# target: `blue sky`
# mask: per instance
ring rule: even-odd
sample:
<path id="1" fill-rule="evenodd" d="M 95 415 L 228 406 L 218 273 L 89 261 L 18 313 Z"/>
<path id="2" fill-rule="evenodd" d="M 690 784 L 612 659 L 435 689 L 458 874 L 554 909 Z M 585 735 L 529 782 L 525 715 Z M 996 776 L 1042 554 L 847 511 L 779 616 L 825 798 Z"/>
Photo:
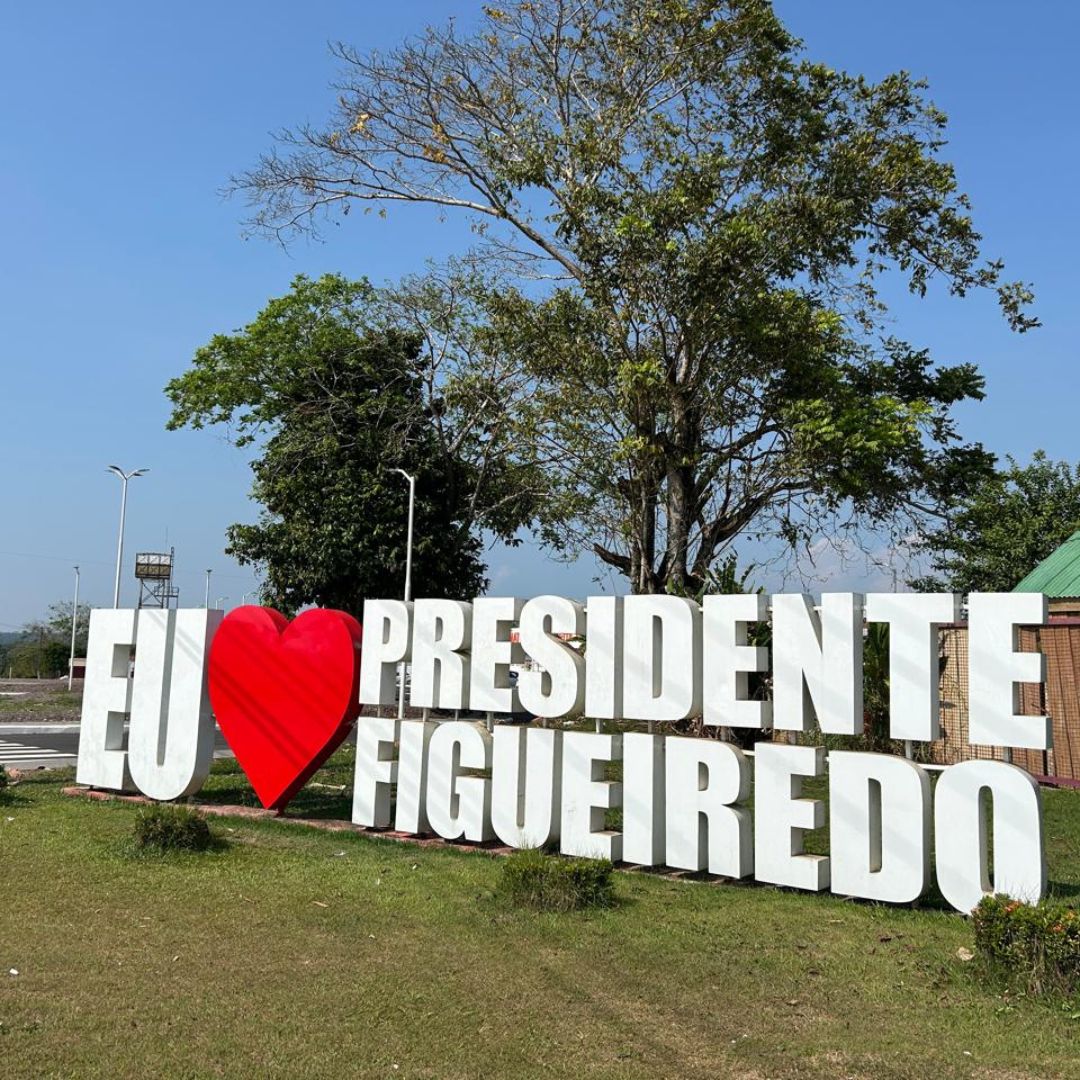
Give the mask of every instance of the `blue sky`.
<path id="1" fill-rule="evenodd" d="M 307 0 L 303 5 L 272 0 L 154 5 L 116 0 L 106 4 L 7 4 L 0 28 L 0 198 L 5 211 L 0 253 L 0 459 L 5 490 L 0 506 L 0 631 L 15 627 L 71 593 L 73 562 L 82 564 L 85 599 L 101 605 L 110 600 L 120 484 L 104 470 L 110 462 L 153 470 L 131 484 L 127 552 L 176 546 L 182 603 L 202 603 L 204 568 L 214 569 L 213 595 L 232 607 L 253 584 L 253 576 L 221 554 L 228 523 L 254 519 L 246 461 L 215 432 L 167 433 L 163 386 L 213 333 L 240 327 L 299 272 L 338 271 L 381 283 L 466 247 L 469 237 L 462 222 L 438 223 L 425 211 L 347 219 L 320 244 L 301 243 L 289 251 L 240 235 L 244 206 L 219 194 L 230 174 L 252 164 L 276 128 L 323 117 L 334 98 L 328 40 L 385 49 L 424 24 L 454 15 L 465 25 L 480 6 L 470 0 L 416 0 L 394 5 Z M 816 59 L 876 78 L 900 67 L 929 78 L 933 98 L 951 117 L 950 155 L 972 200 L 988 254 L 1005 256 L 1011 275 L 1035 282 L 1043 329 L 1021 337 L 1009 333 L 990 299 L 900 301 L 897 331 L 931 348 L 940 361 L 975 360 L 988 378 L 988 400 L 960 410 L 964 434 L 1025 460 L 1037 446 L 1060 458 L 1076 459 L 1077 214 L 1075 209 L 1080 91 L 1072 74 L 1080 16 L 1073 4 L 910 0 L 902 5 L 850 0 L 779 0 L 777 9 Z M 597 570 L 591 561 L 559 566 L 530 546 L 490 552 L 494 591 L 528 596 L 544 590 L 585 595 Z M 874 584 L 856 569 L 843 575 L 844 582 Z M 126 565 L 125 599 L 136 596 Z"/>

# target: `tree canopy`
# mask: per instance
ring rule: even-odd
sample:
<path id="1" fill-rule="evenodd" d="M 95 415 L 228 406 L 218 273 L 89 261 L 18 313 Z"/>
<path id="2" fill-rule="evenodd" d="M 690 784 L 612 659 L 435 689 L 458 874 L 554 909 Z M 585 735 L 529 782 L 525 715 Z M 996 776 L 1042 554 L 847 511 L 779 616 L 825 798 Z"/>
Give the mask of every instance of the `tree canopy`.
<path id="1" fill-rule="evenodd" d="M 167 385 L 173 407 L 169 428 L 226 424 L 237 446 L 255 446 L 253 499 L 264 508 L 257 523 L 231 525 L 227 553 L 263 571 L 262 599 L 288 612 L 310 603 L 358 612 L 364 598 L 397 593 L 403 584 L 406 558 L 408 486 L 397 468 L 417 477 L 412 594 L 470 597 L 486 587 L 481 529 L 511 538 L 519 523 L 521 484 L 513 484 L 514 498 L 505 499 L 505 482 L 491 449 L 498 436 L 456 426 L 464 411 L 426 392 L 431 359 L 421 334 L 403 325 L 403 317 L 368 284 L 328 275 L 314 282 L 300 275 L 287 295 L 271 300 L 247 327 L 233 334 L 219 334 L 197 351 L 190 369 Z"/>
<path id="2" fill-rule="evenodd" d="M 921 547 L 929 556 L 933 573 L 912 582 L 913 587 L 930 590 L 1009 592 L 1040 562 L 1051 554 L 1080 527 L 1080 466 L 1051 461 L 1043 451 L 1037 451 L 1029 465 L 1023 466 L 1009 456 L 1006 468 L 992 474 L 951 512 L 946 523 L 924 536 Z"/>
<path id="3" fill-rule="evenodd" d="M 487 7 L 475 34 L 433 27 L 384 56 L 336 46 L 342 66 L 338 103 L 328 123 L 285 132 L 278 147 L 236 182 L 255 204 L 255 224 L 281 237 L 318 226 L 325 212 L 421 202 L 470 216 L 483 242 L 478 262 L 502 286 L 485 289 L 478 310 L 506 389 L 518 452 L 544 475 L 540 522 L 548 539 L 573 549 L 589 547 L 638 591 L 698 592 L 721 554 L 742 534 L 778 535 L 794 545 L 848 522 L 910 531 L 987 476 L 993 460 L 980 446 L 963 444 L 951 413 L 956 402 L 983 396 L 983 380 L 970 360 L 943 365 L 894 334 L 882 281 L 897 277 L 920 296 L 935 282 L 954 296 L 993 289 L 1013 330 L 1030 329 L 1030 288 L 1004 279 L 1002 262 L 987 259 L 952 166 L 942 158 L 946 119 L 906 71 L 875 82 L 812 62 L 764 0 L 534 0 Z"/>

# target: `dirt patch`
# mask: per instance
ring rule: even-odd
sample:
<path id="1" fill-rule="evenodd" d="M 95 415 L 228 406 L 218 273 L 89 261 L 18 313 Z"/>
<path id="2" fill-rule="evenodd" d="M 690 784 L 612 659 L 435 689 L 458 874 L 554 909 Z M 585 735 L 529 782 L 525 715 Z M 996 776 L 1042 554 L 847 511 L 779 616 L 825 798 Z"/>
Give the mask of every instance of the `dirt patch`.
<path id="1" fill-rule="evenodd" d="M 58 680 L 0 680 L 0 723 L 22 723 L 74 722 L 80 720 L 82 697 L 82 684 L 77 681 L 69 694 L 66 679 Z"/>

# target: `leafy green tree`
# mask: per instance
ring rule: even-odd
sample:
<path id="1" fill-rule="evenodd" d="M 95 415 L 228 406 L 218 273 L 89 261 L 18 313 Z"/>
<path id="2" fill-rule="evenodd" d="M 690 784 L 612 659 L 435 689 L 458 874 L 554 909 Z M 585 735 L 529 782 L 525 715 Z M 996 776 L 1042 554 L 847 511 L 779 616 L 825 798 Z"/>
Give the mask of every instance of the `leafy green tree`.
<path id="1" fill-rule="evenodd" d="M 421 334 L 393 323 L 380 296 L 367 284 L 329 275 L 316 281 L 298 276 L 288 294 L 270 301 L 249 326 L 231 335 L 218 335 L 197 351 L 191 368 L 166 387 L 173 406 L 169 428 L 226 424 L 238 446 L 257 446 L 252 496 L 264 509 L 257 523 L 230 526 L 228 553 L 263 570 L 262 599 L 290 613 L 309 602 L 359 612 L 363 598 L 397 593 L 403 583 L 406 553 L 408 488 L 396 468 L 417 476 L 412 594 L 470 597 L 486 587 L 481 529 L 511 537 L 519 522 L 498 493 L 498 467 L 473 450 L 476 440 L 457 432 L 443 407 L 427 392 Z"/>
<path id="2" fill-rule="evenodd" d="M 43 622 L 50 637 L 62 642 L 66 642 L 70 649 L 72 622 L 72 601 L 60 601 L 50 605 Z M 85 656 L 88 641 L 91 606 L 86 604 L 79 604 L 75 638 L 75 650 L 77 656 Z"/>
<path id="3" fill-rule="evenodd" d="M 979 591 L 1008 591 L 1080 527 L 1080 466 L 1051 461 L 1041 449 L 1027 466 L 1022 466 L 1009 456 L 1006 468 L 991 475 L 950 513 L 945 524 L 925 535 L 920 548 L 930 556 L 933 573 L 910 583 L 916 588 L 928 590 Z"/>
<path id="4" fill-rule="evenodd" d="M 15 678 L 58 678 L 67 674 L 69 656 L 68 647 L 62 642 L 54 640 L 34 640 L 21 641 L 8 650 L 7 662 Z"/>
<path id="5" fill-rule="evenodd" d="M 236 183 L 256 205 L 254 223 L 280 237 L 318 226 L 324 213 L 420 202 L 469 215 L 481 237 L 484 272 L 503 281 L 481 303 L 491 355 L 510 373 L 518 450 L 545 471 L 544 536 L 571 549 L 590 548 L 638 591 L 699 592 L 714 563 L 740 534 L 782 536 L 794 547 L 843 524 L 875 526 L 906 534 L 989 473 L 993 461 L 979 446 L 962 444 L 951 413 L 956 402 L 983 396 L 983 380 L 970 362 L 938 367 L 926 351 L 893 336 L 881 279 L 888 274 L 922 296 L 934 282 L 954 296 L 992 289 L 1012 329 L 1032 328 L 1029 287 L 1004 280 L 1001 261 L 987 259 L 951 165 L 941 159 L 946 119 L 904 71 L 875 82 L 810 61 L 764 0 L 517 0 L 490 8 L 475 35 L 435 27 L 384 55 L 337 47 L 343 67 L 337 109 L 326 126 L 299 128 Z"/>
<path id="6" fill-rule="evenodd" d="M 62 601 L 50 605 L 45 616 L 25 624 L 15 641 L 7 645 L 2 660 L 4 675 L 10 669 L 15 678 L 55 678 L 67 673 L 71 646 L 72 606 L 71 601 Z M 90 606 L 80 604 L 75 644 L 76 655 L 85 655 L 89 624 Z"/>

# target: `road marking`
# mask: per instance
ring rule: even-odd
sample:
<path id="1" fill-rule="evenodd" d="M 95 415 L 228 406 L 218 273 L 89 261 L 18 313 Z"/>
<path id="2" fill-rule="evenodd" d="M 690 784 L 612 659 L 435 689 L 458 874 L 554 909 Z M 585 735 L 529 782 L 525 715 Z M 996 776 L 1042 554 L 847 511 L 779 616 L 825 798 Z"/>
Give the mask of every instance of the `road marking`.
<path id="1" fill-rule="evenodd" d="M 21 762 L 59 759 L 74 761 L 78 758 L 77 748 L 70 752 L 0 739 L 0 764 L 17 764 Z M 215 748 L 213 755 L 214 760 L 232 759 L 233 754 L 226 744 L 225 746 Z"/>
<path id="2" fill-rule="evenodd" d="M 0 764 L 16 764 L 20 762 L 53 759 L 74 759 L 77 755 L 48 748 L 43 748 L 21 743 L 16 743 L 0 740 Z"/>

